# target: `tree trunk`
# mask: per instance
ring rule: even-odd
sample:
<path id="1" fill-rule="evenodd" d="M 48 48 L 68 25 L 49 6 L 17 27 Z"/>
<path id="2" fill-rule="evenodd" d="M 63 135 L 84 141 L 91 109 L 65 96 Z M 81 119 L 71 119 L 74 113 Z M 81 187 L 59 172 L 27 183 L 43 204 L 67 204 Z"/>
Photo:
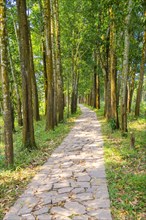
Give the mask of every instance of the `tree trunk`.
<path id="1" fill-rule="evenodd" d="M 56 27 L 56 13 L 54 3 L 54 1 L 51 1 L 51 33 L 52 49 L 52 54 L 53 70 L 53 93 L 54 91 L 53 96 L 54 104 L 53 108 L 54 108 L 53 112 L 54 122 L 54 126 L 57 126 L 58 122 L 57 115 L 57 73 L 56 56 L 56 31 L 55 33 Z"/>
<path id="2" fill-rule="evenodd" d="M 116 128 L 119 128 L 118 114 L 117 111 L 117 88 L 116 84 L 117 82 L 116 65 L 116 36 L 115 32 L 114 15 L 112 9 L 110 9 L 110 16 L 111 20 L 110 31 L 110 78 L 111 96 L 111 117 L 114 121 L 116 125 Z"/>
<path id="3" fill-rule="evenodd" d="M 127 105 L 127 109 L 129 113 L 131 112 L 132 100 L 134 91 L 135 81 L 135 77 L 137 66 L 137 64 L 136 64 L 134 69 L 132 70 L 131 71 L 131 75 L 128 85 L 128 96 Z"/>
<path id="4" fill-rule="evenodd" d="M 100 85 L 99 70 L 99 60 L 96 50 L 94 53 L 94 63 L 95 61 L 94 68 L 94 81 L 95 93 L 94 108 L 99 109 L 100 109 Z"/>
<path id="5" fill-rule="evenodd" d="M 55 0 L 56 17 L 56 53 L 57 69 L 57 75 L 58 87 L 57 91 L 58 89 L 58 100 L 57 98 L 58 108 L 59 118 L 59 122 L 63 121 L 64 117 L 64 106 L 63 85 L 62 67 L 61 64 L 61 53 L 60 36 L 60 31 L 59 14 L 59 9 L 58 0 Z"/>
<path id="6" fill-rule="evenodd" d="M 33 105 L 33 112 L 34 118 L 37 122 L 38 121 L 40 120 L 39 109 L 39 105 L 38 92 L 36 80 L 34 65 L 33 57 L 33 53 L 32 44 L 31 37 L 30 28 L 28 28 L 29 32 L 29 36 L 30 50 L 30 59 L 31 73 L 31 77 L 32 89 Z"/>
<path id="7" fill-rule="evenodd" d="M 19 31 L 20 51 L 21 68 L 22 76 L 22 93 L 23 113 L 23 143 L 24 147 L 29 149 L 30 150 L 36 147 L 34 135 L 33 117 L 32 98 L 31 78 L 30 54 L 30 50 L 29 31 L 28 29 L 29 27 L 26 12 L 26 0 L 17 0 L 18 21 L 19 23 Z"/>
<path id="8" fill-rule="evenodd" d="M 42 24 L 40 28 L 40 32 L 42 33 L 42 47 L 43 61 L 43 65 L 44 71 L 43 69 L 44 79 L 44 83 L 45 99 L 45 116 L 47 112 L 47 94 L 48 88 L 47 77 L 46 62 L 46 47 L 45 42 L 44 38 L 45 40 L 44 25 L 43 21 L 44 19 L 44 15 L 43 11 L 42 0 L 38 0 L 39 8 L 40 8 L 40 12 L 42 20 Z"/>
<path id="9" fill-rule="evenodd" d="M 8 46 L 9 51 L 9 55 L 10 65 L 12 76 L 14 82 L 14 86 L 16 94 L 17 106 L 18 123 L 19 126 L 21 126 L 23 125 L 22 113 L 22 109 L 21 100 L 18 87 L 18 83 L 17 83 L 15 70 L 13 62 L 11 53 L 10 48 L 10 46 Z"/>
<path id="10" fill-rule="evenodd" d="M 4 127 L 4 131 L 5 147 L 5 151 L 6 165 L 8 166 L 13 164 L 13 143 L 12 124 L 11 105 L 10 95 L 9 88 L 9 83 L 7 66 L 7 62 L 8 58 L 7 53 L 6 31 L 6 19 L 5 2 L 6 1 L 2 0 L 0 6 L 0 49 L 0 59 L 1 57 L 0 64 L 0 71 L 2 82 L 3 103 L 3 107 Z"/>
<path id="11" fill-rule="evenodd" d="M 50 0 L 44 0 L 44 11 L 45 29 L 45 38 L 46 46 L 45 44 L 46 50 L 46 64 L 47 82 L 47 103 L 46 126 L 46 130 L 49 130 L 54 129 L 54 122 L 53 111 L 54 106 L 53 93 L 53 71 L 52 54 L 52 48 L 51 31 L 51 9 Z"/>
<path id="12" fill-rule="evenodd" d="M 125 27 L 125 34 L 124 49 L 123 62 L 122 79 L 122 89 L 121 106 L 121 127 L 122 133 L 129 131 L 127 129 L 127 81 L 128 77 L 129 63 L 129 52 L 130 40 L 129 29 L 131 16 L 132 6 L 132 0 L 129 0 L 128 7 L 128 15 L 126 16 Z"/>
<path id="13" fill-rule="evenodd" d="M 135 112 L 135 116 L 137 116 L 137 118 L 140 114 L 140 104 L 142 95 L 142 91 L 144 76 L 144 71 L 146 60 L 146 30 L 144 33 L 143 48 L 142 53 L 142 57 L 140 69 L 140 77 L 138 87 L 136 101 Z M 145 13 L 145 18 L 146 16 L 146 11 Z"/>

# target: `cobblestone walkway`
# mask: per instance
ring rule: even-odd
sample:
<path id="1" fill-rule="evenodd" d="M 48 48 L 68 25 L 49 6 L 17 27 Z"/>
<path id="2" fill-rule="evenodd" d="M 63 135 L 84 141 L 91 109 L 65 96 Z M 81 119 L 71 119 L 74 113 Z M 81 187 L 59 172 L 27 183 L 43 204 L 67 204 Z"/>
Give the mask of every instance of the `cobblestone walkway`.
<path id="1" fill-rule="evenodd" d="M 81 105 L 81 109 L 83 113 L 76 122 L 75 126 L 59 147 L 54 152 L 48 160 L 42 167 L 41 171 L 36 175 L 28 186 L 26 190 L 16 202 L 4 218 L 4 220 L 55 220 L 53 219 L 60 220 L 111 220 L 110 208 L 110 204 L 105 174 L 105 170 L 103 158 L 103 142 L 100 129 L 100 125 L 97 120 L 94 112 Z"/>

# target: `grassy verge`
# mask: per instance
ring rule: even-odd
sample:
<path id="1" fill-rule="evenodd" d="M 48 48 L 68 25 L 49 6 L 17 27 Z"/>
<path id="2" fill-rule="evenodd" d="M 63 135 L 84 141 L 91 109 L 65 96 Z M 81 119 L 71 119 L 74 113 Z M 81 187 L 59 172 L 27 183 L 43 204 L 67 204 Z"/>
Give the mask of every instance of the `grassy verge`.
<path id="1" fill-rule="evenodd" d="M 80 115 L 80 110 L 78 110 L 77 114 L 73 115 L 63 123 L 59 124 L 54 131 L 46 132 L 44 131 L 45 125 L 45 118 L 35 124 L 35 133 L 36 141 L 38 148 L 37 150 L 30 152 L 21 148 L 21 129 L 16 129 L 17 131 L 14 136 L 15 163 L 14 167 L 10 169 L 6 169 L 4 165 L 4 150 L 2 144 L 0 147 L 1 154 L 0 159 L 0 219 L 3 219 L 4 214 L 9 210 L 9 208 L 23 191 L 32 178 L 40 168 L 41 165 L 45 163 L 45 162 L 49 157 L 55 148 L 61 143 L 64 138 L 68 133 L 72 127 L 76 118 Z"/>
<path id="2" fill-rule="evenodd" d="M 129 117 L 128 128 L 129 131 L 127 137 L 122 137 L 120 131 L 112 131 L 111 126 L 103 117 L 103 111 L 101 110 L 97 112 L 98 118 L 102 126 L 102 133 L 104 137 L 104 148 L 105 154 L 106 170 L 110 196 L 112 213 L 114 220 L 142 220 L 146 219 L 146 177 L 145 173 L 146 169 L 145 164 L 146 166 L 146 121 L 143 117 L 136 119 L 133 117 Z M 135 146 L 133 149 L 130 145 L 130 132 L 133 132 L 135 137 Z"/>

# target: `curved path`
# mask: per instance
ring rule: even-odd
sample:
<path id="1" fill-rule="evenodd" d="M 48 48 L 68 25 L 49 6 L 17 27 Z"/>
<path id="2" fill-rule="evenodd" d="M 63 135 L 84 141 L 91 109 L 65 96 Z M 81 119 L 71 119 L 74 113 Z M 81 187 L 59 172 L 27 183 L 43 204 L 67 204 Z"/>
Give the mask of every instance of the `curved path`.
<path id="1" fill-rule="evenodd" d="M 55 220 L 67 220 L 71 219 L 76 220 L 111 220 L 109 195 L 106 182 L 104 162 L 103 157 L 103 142 L 100 129 L 100 125 L 96 117 L 95 113 L 87 108 L 80 105 L 83 114 L 76 120 L 76 124 L 69 134 L 48 160 L 42 167 L 41 171 L 36 175 L 28 186 L 26 190 L 16 202 L 4 218 L 4 220 Z"/>

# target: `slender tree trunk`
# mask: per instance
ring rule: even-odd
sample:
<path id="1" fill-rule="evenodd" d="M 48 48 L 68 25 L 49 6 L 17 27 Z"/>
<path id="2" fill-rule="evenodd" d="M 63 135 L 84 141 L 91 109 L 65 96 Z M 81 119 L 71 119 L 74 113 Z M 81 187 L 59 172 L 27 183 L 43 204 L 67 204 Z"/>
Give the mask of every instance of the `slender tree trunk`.
<path id="1" fill-rule="evenodd" d="M 44 12 L 45 26 L 45 30 L 46 54 L 46 64 L 47 82 L 47 103 L 46 126 L 46 130 L 49 130 L 54 129 L 54 121 L 53 110 L 54 106 L 53 93 L 53 68 L 52 53 L 52 49 L 51 32 L 51 9 L 50 0 L 44 0 Z"/>
<path id="2" fill-rule="evenodd" d="M 53 90 L 54 94 L 53 92 L 54 108 L 53 106 L 54 110 L 53 112 L 54 120 L 53 118 L 54 122 L 54 126 L 57 126 L 58 122 L 57 115 L 57 73 L 56 56 L 56 31 L 55 33 L 56 27 L 56 13 L 54 4 L 54 0 L 52 1 L 51 2 L 51 33 L 52 49 L 52 54 L 53 70 Z"/>
<path id="3" fill-rule="evenodd" d="M 40 31 L 42 34 L 42 51 L 43 59 L 43 63 L 44 71 L 43 69 L 44 79 L 44 83 L 45 99 L 45 116 L 47 112 L 47 95 L 48 87 L 47 72 L 46 68 L 47 70 L 46 63 L 46 47 L 45 42 L 44 38 L 45 40 L 44 25 L 44 15 L 43 11 L 42 0 L 38 0 L 39 8 L 40 8 L 40 12 L 42 20 L 41 24 Z"/>
<path id="4" fill-rule="evenodd" d="M 30 48 L 30 59 L 31 73 L 31 77 L 32 89 L 33 105 L 33 112 L 34 118 L 37 122 L 38 121 L 40 120 L 39 107 L 38 91 L 37 86 L 35 72 L 34 66 L 33 55 L 32 43 L 31 38 L 31 34 L 29 29 L 28 27 L 29 32 L 29 36 Z"/>
<path id="5" fill-rule="evenodd" d="M 131 16 L 132 6 L 132 0 L 129 0 L 128 7 L 128 15 L 126 16 L 125 27 L 125 34 L 124 49 L 123 62 L 122 79 L 122 89 L 121 106 L 121 129 L 123 133 L 128 131 L 127 128 L 127 81 L 128 77 L 129 63 L 129 52 L 130 40 L 129 29 Z"/>
<path id="6" fill-rule="evenodd" d="M 119 128 L 118 114 L 117 109 L 117 88 L 116 84 L 117 82 L 116 65 L 116 36 L 115 32 L 114 15 L 112 9 L 110 9 L 110 16 L 111 20 L 110 31 L 110 78 L 111 96 L 111 118 L 114 119 L 116 126 L 116 128 Z"/>
<path id="7" fill-rule="evenodd" d="M 22 107 L 21 100 L 18 87 L 18 83 L 17 83 L 15 70 L 13 62 L 12 57 L 10 50 L 10 46 L 8 47 L 9 51 L 9 55 L 10 65 L 12 76 L 14 82 L 14 86 L 16 94 L 17 106 L 18 123 L 19 126 L 22 126 L 23 125 L 22 112 Z"/>
<path id="8" fill-rule="evenodd" d="M 58 99 L 57 101 L 58 105 L 59 121 L 59 122 L 63 121 L 64 117 L 64 100 L 63 96 L 64 98 L 63 91 L 63 79 L 62 72 L 61 57 L 61 53 L 60 36 L 60 31 L 59 14 L 59 9 L 58 0 L 55 0 L 56 17 L 56 54 L 57 58 L 56 56 L 57 66 L 57 73 L 58 89 Z"/>
<path id="9" fill-rule="evenodd" d="M 72 61 L 73 59 L 72 66 L 73 64 L 72 68 L 72 72 L 73 76 L 72 81 L 72 89 L 71 104 L 71 112 L 72 114 L 76 112 L 77 110 L 77 105 L 78 89 L 78 76 L 77 63 L 77 59 L 76 61 L 73 53 Z"/>
<path id="10" fill-rule="evenodd" d="M 30 49 L 29 32 L 28 28 L 29 28 L 26 12 L 27 8 L 26 7 L 26 0 L 17 0 L 18 21 L 19 23 L 19 31 L 20 51 L 21 66 L 22 78 L 22 93 L 23 113 L 23 143 L 24 147 L 29 149 L 30 150 L 36 147 L 34 135 L 33 117 L 32 98 L 31 78 L 30 53 Z"/>
<path id="11" fill-rule="evenodd" d="M 95 61 L 94 70 L 94 82 L 95 94 L 94 107 L 98 109 L 100 109 L 100 84 L 99 69 L 99 60 L 97 52 L 95 50 L 94 55 L 94 63 Z"/>
<path id="12" fill-rule="evenodd" d="M 7 66 L 7 62 L 8 58 L 7 53 L 6 26 L 6 11 L 5 4 L 6 4 L 4 0 L 1 0 L 0 3 L 0 47 L 0 59 L 1 57 L 0 64 L 0 71 L 2 82 L 3 103 L 3 107 L 4 127 L 4 131 L 5 147 L 5 151 L 6 165 L 8 166 L 13 164 L 13 143 L 12 124 L 11 105 L 10 95 L 9 88 L 9 83 Z"/>
<path id="13" fill-rule="evenodd" d="M 142 56 L 140 70 L 140 77 L 138 87 L 136 101 L 135 112 L 135 116 L 139 116 L 140 114 L 140 104 L 142 95 L 142 91 L 144 76 L 144 70 L 146 62 L 146 32 L 145 30 L 144 35 L 143 45 Z M 146 11 L 145 13 L 145 18 L 146 16 Z"/>
<path id="14" fill-rule="evenodd" d="M 128 96 L 127 105 L 127 109 L 129 113 L 131 112 L 132 100 L 134 91 L 135 81 L 135 77 L 137 66 L 137 64 L 136 64 L 134 69 L 132 70 L 131 71 L 131 77 L 128 84 Z"/>

